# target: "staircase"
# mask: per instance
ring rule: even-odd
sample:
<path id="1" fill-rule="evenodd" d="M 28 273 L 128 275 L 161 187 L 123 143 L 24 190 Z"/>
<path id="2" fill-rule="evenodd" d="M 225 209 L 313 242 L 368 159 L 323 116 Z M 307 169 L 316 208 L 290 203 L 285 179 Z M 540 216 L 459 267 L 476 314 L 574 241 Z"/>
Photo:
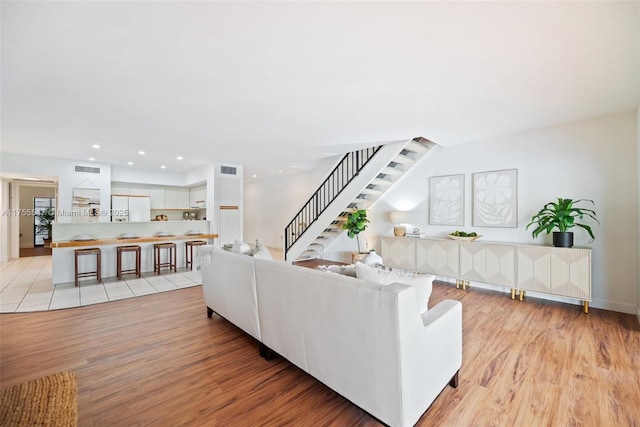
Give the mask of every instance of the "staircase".
<path id="1" fill-rule="evenodd" d="M 284 231 L 284 248 L 285 260 L 304 260 L 322 258 L 326 247 L 343 232 L 342 225 L 354 208 L 367 209 L 436 144 L 420 136 L 408 141 L 388 144 L 347 153 L 286 227 Z"/>

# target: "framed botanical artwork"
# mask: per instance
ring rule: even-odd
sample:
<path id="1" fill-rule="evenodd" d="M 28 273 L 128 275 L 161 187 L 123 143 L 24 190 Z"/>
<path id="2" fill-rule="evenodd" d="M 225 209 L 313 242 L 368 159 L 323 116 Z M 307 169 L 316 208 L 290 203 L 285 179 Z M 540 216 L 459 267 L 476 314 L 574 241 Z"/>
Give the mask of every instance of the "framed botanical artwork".
<path id="1" fill-rule="evenodd" d="M 430 186 L 429 201 L 430 199 L 429 223 L 433 225 L 464 225 L 464 173 L 458 175 L 436 176 L 430 178 L 429 182 Z"/>
<path id="2" fill-rule="evenodd" d="M 501 170 L 473 173 L 472 177 L 473 191 L 473 226 L 484 227 L 517 227 L 517 169 Z"/>

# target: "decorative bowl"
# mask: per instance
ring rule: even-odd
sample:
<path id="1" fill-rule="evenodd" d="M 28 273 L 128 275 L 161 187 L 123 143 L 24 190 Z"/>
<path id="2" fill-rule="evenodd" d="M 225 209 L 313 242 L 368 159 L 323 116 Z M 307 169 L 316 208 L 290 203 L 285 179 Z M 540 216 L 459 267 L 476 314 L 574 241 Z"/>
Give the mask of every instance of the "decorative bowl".
<path id="1" fill-rule="evenodd" d="M 81 234 L 74 236 L 73 241 L 88 241 L 95 240 L 95 237 L 91 235 L 85 234 Z"/>
<path id="2" fill-rule="evenodd" d="M 117 238 L 122 239 L 133 239 L 138 238 L 138 235 L 130 233 L 123 233 Z"/>
<path id="3" fill-rule="evenodd" d="M 452 239 L 462 241 L 473 241 L 478 239 L 483 236 L 482 235 L 472 236 L 462 237 L 464 236 L 456 236 L 449 234 L 447 236 Z"/>

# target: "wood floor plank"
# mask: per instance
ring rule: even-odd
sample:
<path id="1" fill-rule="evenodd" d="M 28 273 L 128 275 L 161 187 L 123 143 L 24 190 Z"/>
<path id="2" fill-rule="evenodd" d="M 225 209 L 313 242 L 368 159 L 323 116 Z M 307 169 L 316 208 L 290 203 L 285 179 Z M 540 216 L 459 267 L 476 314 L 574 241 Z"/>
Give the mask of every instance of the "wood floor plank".
<path id="1" fill-rule="evenodd" d="M 380 426 L 377 420 L 281 357 L 268 362 L 258 356 L 258 342 L 219 316 L 207 318 L 200 286 L 90 306 L 44 312 L 0 314 L 0 388 L 67 369 L 76 372 L 78 384 L 79 426 L 134 425 L 281 426 L 285 425 Z M 418 426 L 502 426 L 525 425 L 638 426 L 640 418 L 640 328 L 634 316 L 594 309 L 587 316 L 574 306 L 527 298 L 526 302 L 514 301 L 504 294 L 475 288 L 465 291 L 436 282 L 430 305 L 449 297 L 463 303 L 463 362 L 458 389 L 446 387 L 420 420 Z"/>

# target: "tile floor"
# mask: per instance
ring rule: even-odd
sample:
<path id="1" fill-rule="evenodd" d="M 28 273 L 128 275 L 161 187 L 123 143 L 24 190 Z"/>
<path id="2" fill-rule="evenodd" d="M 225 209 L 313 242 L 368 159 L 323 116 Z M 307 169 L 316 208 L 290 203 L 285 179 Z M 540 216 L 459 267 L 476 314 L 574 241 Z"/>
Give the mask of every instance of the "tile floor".
<path id="1" fill-rule="evenodd" d="M 17 258 L 5 263 L 0 263 L 0 313 L 39 311 L 83 306 L 200 285 L 201 281 L 200 272 L 195 270 L 179 269 L 177 273 L 164 272 L 159 276 L 152 272 L 143 274 L 139 280 L 134 274 L 124 275 L 122 282 L 115 278 L 104 278 L 102 285 L 93 278 L 82 279 L 78 288 L 73 282 L 52 286 L 52 256 L 38 256 Z"/>

